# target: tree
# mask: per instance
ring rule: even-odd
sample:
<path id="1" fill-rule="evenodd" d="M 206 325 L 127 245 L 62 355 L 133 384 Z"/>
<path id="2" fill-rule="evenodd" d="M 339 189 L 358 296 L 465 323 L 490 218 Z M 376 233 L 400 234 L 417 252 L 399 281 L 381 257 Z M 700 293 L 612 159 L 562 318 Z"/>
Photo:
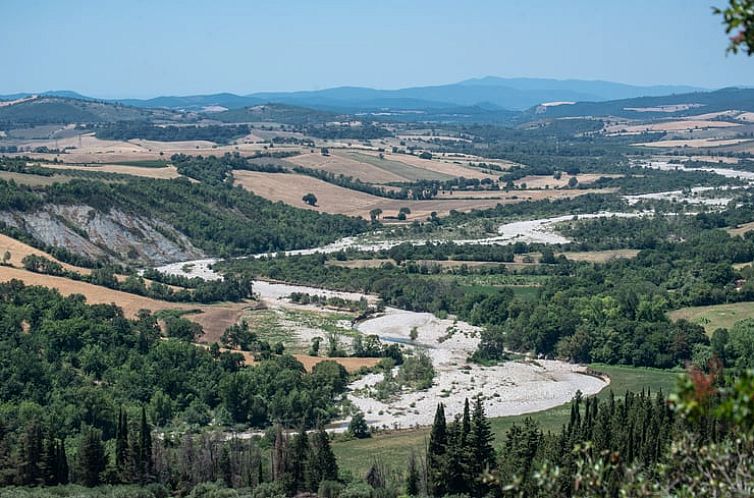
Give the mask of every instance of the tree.
<path id="1" fill-rule="evenodd" d="M 403 207 L 399 209 L 398 218 L 399 220 L 403 221 L 407 219 L 407 215 L 411 213 L 411 209 L 407 207 Z"/>
<path id="2" fill-rule="evenodd" d="M 4 266 L 8 265 L 11 259 L 11 255 L 10 251 L 6 250 L 3 255 L 2 260 L 2 265 Z"/>
<path id="3" fill-rule="evenodd" d="M 481 476 L 484 471 L 494 469 L 495 467 L 495 454 L 493 445 L 494 437 L 489 422 L 486 418 L 483 404 L 481 396 L 477 396 L 475 400 L 471 423 L 468 445 L 471 453 L 470 458 L 472 475 L 470 477 L 476 482 L 475 486 L 479 496 L 483 496 L 485 486 L 481 481 Z"/>
<path id="4" fill-rule="evenodd" d="M 322 481 L 333 481 L 337 480 L 338 474 L 338 467 L 336 459 L 330 445 L 329 437 L 323 427 L 320 427 L 313 437 L 308 460 L 307 485 L 308 489 L 317 489 Z"/>
<path id="5" fill-rule="evenodd" d="M 406 482 L 406 494 L 410 496 L 418 496 L 420 492 L 420 476 L 415 454 L 412 449 L 408 462 L 408 466 Z"/>
<path id="6" fill-rule="evenodd" d="M 303 422 L 298 432 L 294 437 L 290 446 L 289 465 L 289 470 L 291 477 L 291 485 L 293 494 L 306 488 L 306 471 L 308 463 L 308 459 L 310 450 L 309 439 Z"/>
<path id="7" fill-rule="evenodd" d="M 95 428 L 89 427 L 83 433 L 78 447 L 77 458 L 78 469 L 77 473 L 79 481 L 83 485 L 89 487 L 93 487 L 101 484 L 101 475 L 107 466 L 107 455 L 101 437 L 101 432 Z"/>
<path id="8" fill-rule="evenodd" d="M 446 481 L 448 436 L 444 409 L 444 405 L 440 402 L 437 407 L 433 425 L 431 430 L 427 454 L 428 489 L 430 496 L 441 496 L 445 494 L 447 490 L 447 485 Z"/>
<path id="9" fill-rule="evenodd" d="M 316 206 L 316 205 L 318 201 L 317 197 L 312 193 L 306 193 L 302 198 L 303 201 L 307 204 L 311 206 Z"/>
<path id="10" fill-rule="evenodd" d="M 727 34 L 734 33 L 730 38 L 730 43 L 726 51 L 736 54 L 741 48 L 746 51 L 748 56 L 754 55 L 754 0 L 729 0 L 729 5 L 726 9 L 712 8 L 715 14 L 722 15 Z"/>
<path id="11" fill-rule="evenodd" d="M 127 413 L 122 408 L 119 410 L 116 434 L 115 460 L 116 466 L 116 471 L 121 482 L 130 482 L 129 470 L 130 466 L 129 461 L 128 432 L 128 422 Z"/>
<path id="12" fill-rule="evenodd" d="M 381 208 L 375 208 L 370 211 L 370 218 L 373 223 L 375 223 L 379 217 L 383 212 Z"/>
<path id="13" fill-rule="evenodd" d="M 431 160 L 433 156 L 432 155 L 431 153 L 427 151 L 423 151 L 418 157 L 422 159 L 429 160 Z"/>
<path id="14" fill-rule="evenodd" d="M 42 467 L 43 451 L 43 437 L 42 428 L 37 420 L 32 420 L 26 427 L 19 440 L 19 451 L 17 469 L 18 482 L 22 485 L 37 485 L 43 483 Z"/>
<path id="15" fill-rule="evenodd" d="M 146 409 L 142 406 L 141 414 L 139 438 L 140 460 L 141 466 L 139 470 L 139 474 L 142 482 L 148 482 L 151 478 L 153 466 L 152 455 L 152 447 L 151 426 L 147 420 Z"/>
<path id="16" fill-rule="evenodd" d="M 348 431 L 352 436 L 358 439 L 362 439 L 371 437 L 371 433 L 369 428 L 366 422 L 364 415 L 361 411 L 357 411 L 353 416 L 350 422 L 349 421 Z"/>
<path id="17" fill-rule="evenodd" d="M 577 186 L 578 182 L 578 181 L 577 177 L 573 176 L 571 177 L 570 177 L 567 184 L 569 188 L 573 188 Z"/>

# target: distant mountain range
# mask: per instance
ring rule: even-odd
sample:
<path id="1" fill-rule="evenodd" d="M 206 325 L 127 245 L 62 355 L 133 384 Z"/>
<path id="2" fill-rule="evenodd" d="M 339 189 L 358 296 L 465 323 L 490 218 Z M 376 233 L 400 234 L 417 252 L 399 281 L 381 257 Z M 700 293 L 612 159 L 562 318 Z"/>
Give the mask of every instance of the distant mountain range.
<path id="1" fill-rule="evenodd" d="M 604 81 L 568 80 L 525 78 L 501 78 L 489 76 L 446 85 L 418 87 L 391 90 L 382 90 L 359 87 L 342 87 L 311 91 L 287 92 L 264 92 L 242 95 L 227 93 L 186 96 L 163 96 L 150 99 L 115 99 L 110 101 L 143 108 L 159 108 L 198 111 L 213 107 L 237 109 L 268 103 L 280 103 L 339 112 L 372 112 L 382 110 L 447 110 L 456 107 L 472 107 L 495 111 L 507 110 L 520 111 L 548 102 L 599 102 L 619 99 L 696 92 L 705 89 L 688 86 L 636 86 Z M 50 96 L 95 100 L 72 91 L 54 91 L 41 93 Z M 30 94 L 14 94 L 0 97 L 5 100 L 22 98 Z"/>

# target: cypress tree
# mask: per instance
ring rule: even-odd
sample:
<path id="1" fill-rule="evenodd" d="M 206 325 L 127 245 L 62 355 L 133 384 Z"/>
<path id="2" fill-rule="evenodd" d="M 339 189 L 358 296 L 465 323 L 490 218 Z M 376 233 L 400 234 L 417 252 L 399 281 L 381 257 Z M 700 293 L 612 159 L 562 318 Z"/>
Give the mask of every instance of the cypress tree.
<path id="1" fill-rule="evenodd" d="M 57 484 L 56 479 L 56 474 L 55 470 L 56 464 L 56 442 L 54 437 L 49 433 L 44 440 L 43 449 L 43 453 L 40 468 L 40 477 L 46 486 Z"/>
<path id="2" fill-rule="evenodd" d="M 223 444 L 219 464 L 220 469 L 224 482 L 227 487 L 231 488 L 233 483 L 232 474 L 232 467 L 230 457 L 230 455 L 227 444 Z"/>
<path id="3" fill-rule="evenodd" d="M 468 440 L 471 430 L 471 419 L 469 401 L 466 397 L 464 404 L 464 408 L 462 420 L 461 433 L 462 438 L 461 439 L 462 444 L 467 450 Z"/>
<path id="4" fill-rule="evenodd" d="M 415 454 L 412 449 L 408 462 L 408 472 L 406 482 L 406 494 L 410 496 L 418 496 L 420 492 L 420 477 Z"/>
<path id="5" fill-rule="evenodd" d="M 78 474 L 79 482 L 85 486 L 92 487 L 99 485 L 101 482 L 101 475 L 107 465 L 107 456 L 101 438 L 101 433 L 96 429 L 89 427 L 82 435 L 77 454 Z"/>
<path id="6" fill-rule="evenodd" d="M 289 464 L 293 490 L 294 492 L 304 490 L 306 486 L 306 476 L 307 460 L 310 449 L 309 441 L 307 433 L 303 425 L 297 434 L 293 439 L 291 446 Z"/>
<path id="7" fill-rule="evenodd" d="M 472 418 L 470 438 L 470 446 L 472 450 L 472 463 L 480 470 L 495 468 L 495 454 L 493 445 L 494 437 L 489 422 L 486 417 L 484 412 L 484 408 L 481 396 L 478 396 L 475 401 L 474 409 Z"/>
<path id="8" fill-rule="evenodd" d="M 122 482 L 130 482 L 131 477 L 129 474 L 129 451 L 128 428 L 128 418 L 127 413 L 122 408 L 119 410 L 116 434 L 115 461 L 119 480 Z"/>
<path id="9" fill-rule="evenodd" d="M 41 472 L 41 468 L 43 453 L 43 439 L 41 427 L 37 421 L 33 421 L 28 424 L 19 441 L 19 452 L 17 462 L 17 480 L 20 485 L 37 485 L 43 483 Z"/>
<path id="10" fill-rule="evenodd" d="M 320 427 L 314 437 L 312 443 L 308 461 L 307 482 L 308 489 L 318 489 L 320 483 L 325 480 L 337 480 L 338 476 L 338 468 L 336 459 L 330 445 L 329 437 L 324 429 Z"/>
<path id="11" fill-rule="evenodd" d="M 142 405 L 140 428 L 139 446 L 140 454 L 139 462 L 140 462 L 139 474 L 142 482 L 148 482 L 151 478 L 153 466 L 152 453 L 152 448 L 151 427 L 147 420 L 146 411 Z"/>
<path id="12" fill-rule="evenodd" d="M 446 471 L 447 465 L 447 449 L 448 443 L 446 421 L 443 403 L 439 403 L 437 408 L 433 425 L 431 430 L 427 454 L 428 482 L 428 491 L 431 496 L 441 496 L 447 493 Z"/>
<path id="13" fill-rule="evenodd" d="M 69 468 L 64 441 L 59 441 L 56 447 L 55 479 L 58 484 L 65 485 L 69 483 Z"/>

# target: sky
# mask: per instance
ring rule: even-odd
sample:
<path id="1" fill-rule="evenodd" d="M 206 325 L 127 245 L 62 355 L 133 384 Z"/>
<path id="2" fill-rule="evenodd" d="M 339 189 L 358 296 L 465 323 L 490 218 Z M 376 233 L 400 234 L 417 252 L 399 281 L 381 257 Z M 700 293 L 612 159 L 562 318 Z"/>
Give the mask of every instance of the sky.
<path id="1" fill-rule="evenodd" d="M 450 83 L 481 76 L 599 79 L 639 85 L 680 84 L 711 88 L 754 84 L 754 57 L 724 54 L 728 41 L 719 17 L 712 14 L 711 6 L 721 6 L 725 0 L 463 0 L 363 0 L 339 1 L 317 0 L 127 0 L 0 0 L 0 48 L 2 55 L 0 94 L 54 90 L 72 90 L 96 98 L 145 98 L 163 95 L 184 95 L 229 92 L 245 94 L 261 91 L 313 90 L 339 86 L 363 86 L 386 89 Z"/>

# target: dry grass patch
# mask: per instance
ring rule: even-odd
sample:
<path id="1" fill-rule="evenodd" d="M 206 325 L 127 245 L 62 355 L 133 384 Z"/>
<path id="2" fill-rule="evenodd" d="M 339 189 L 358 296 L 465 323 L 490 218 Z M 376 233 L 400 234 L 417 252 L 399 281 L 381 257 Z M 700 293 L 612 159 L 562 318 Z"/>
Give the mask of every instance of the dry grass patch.
<path id="1" fill-rule="evenodd" d="M 47 176 L 23 173 L 0 171 L 0 179 L 7 181 L 12 181 L 20 185 L 39 186 L 47 186 L 56 183 L 64 183 L 70 181 L 71 177 L 51 176 Z"/>
<path id="2" fill-rule="evenodd" d="M 559 179 L 552 176 L 527 176 L 516 181 L 515 185 L 519 187 L 524 184 L 530 189 L 561 188 L 568 186 L 568 182 L 572 177 L 576 178 L 579 184 L 590 184 L 603 177 L 614 178 L 618 178 L 624 176 L 619 174 L 582 174 L 570 176 L 563 173 Z"/>
<path id="3" fill-rule="evenodd" d="M 89 171 L 108 173 L 115 173 L 142 177 L 160 179 L 173 179 L 181 176 L 173 165 L 160 168 L 145 167 L 121 165 L 114 164 L 80 165 L 44 164 L 43 166 L 47 168 L 66 171 L 66 170 Z"/>
<path id="4" fill-rule="evenodd" d="M 754 230 L 754 221 L 738 225 L 735 227 L 730 227 L 725 230 L 732 236 L 742 236 L 746 233 L 750 231 Z"/>
<path id="5" fill-rule="evenodd" d="M 58 263 L 66 270 L 86 275 L 92 272 L 90 269 L 71 265 L 58 260 L 47 253 L 3 234 L 0 234 L 0 256 L 2 256 L 6 251 L 10 253 L 11 257 L 8 263 L 13 266 L 22 266 L 22 261 L 25 256 L 33 255 L 43 257 Z"/>
<path id="6" fill-rule="evenodd" d="M 654 148 L 682 148 L 686 147 L 691 148 L 709 148 L 729 146 L 741 144 L 750 141 L 751 139 L 742 138 L 730 139 L 702 138 L 704 139 L 689 139 L 667 140 L 654 142 L 634 144 L 635 145 Z"/>
<path id="7" fill-rule="evenodd" d="M 640 134 L 644 132 L 672 132 L 702 130 L 717 128 L 727 128 L 741 126 L 738 124 L 725 121 L 714 121 L 699 119 L 685 119 L 683 120 L 678 120 L 644 124 L 626 125 L 619 124 L 610 126 L 606 128 L 606 133 L 617 135 L 633 135 Z"/>
<path id="8" fill-rule="evenodd" d="M 318 357 L 301 354 L 295 354 L 294 357 L 303 365 L 307 372 L 311 372 L 316 364 L 326 361 L 333 361 L 343 366 L 347 372 L 352 373 L 356 372 L 362 368 L 374 368 L 382 358 L 345 357 L 341 358 Z M 252 353 L 247 351 L 233 350 L 229 350 L 233 352 L 241 354 L 244 358 L 245 365 L 252 365 L 256 363 Z"/>
<path id="9" fill-rule="evenodd" d="M 578 252 L 570 252 L 558 253 L 557 255 L 561 254 L 571 261 L 581 261 L 598 263 L 602 263 L 616 259 L 630 259 L 635 257 L 640 251 L 633 249 L 617 249 L 613 250 L 592 251 Z"/>
<path id="10" fill-rule="evenodd" d="M 144 309 L 155 311 L 165 309 L 190 310 L 197 309 L 198 306 L 187 303 L 173 303 L 136 295 L 66 278 L 34 273 L 25 270 L 3 266 L 0 269 L 0 281 L 5 282 L 13 279 L 22 280 L 26 285 L 42 286 L 56 289 L 64 296 L 79 294 L 85 296 L 89 304 L 114 304 L 123 309 L 125 315 L 130 318 L 134 318 L 139 310 Z"/>
<path id="11" fill-rule="evenodd" d="M 506 192 L 502 190 L 462 191 L 446 191 L 439 193 L 436 199 L 479 200 L 483 199 L 496 200 L 504 204 L 520 202 L 528 200 L 535 200 L 573 198 L 584 195 L 591 194 L 598 194 L 613 193 L 617 191 L 617 188 L 605 188 L 603 189 L 555 189 L 513 190 Z"/>
<path id="12" fill-rule="evenodd" d="M 745 319 L 754 318 L 754 303 L 749 302 L 736 303 L 684 308 L 673 311 L 669 313 L 669 317 L 673 320 L 685 319 L 694 323 L 698 323 L 704 327 L 707 334 L 712 334 L 717 328 L 725 328 L 729 329 L 737 322 Z"/>

